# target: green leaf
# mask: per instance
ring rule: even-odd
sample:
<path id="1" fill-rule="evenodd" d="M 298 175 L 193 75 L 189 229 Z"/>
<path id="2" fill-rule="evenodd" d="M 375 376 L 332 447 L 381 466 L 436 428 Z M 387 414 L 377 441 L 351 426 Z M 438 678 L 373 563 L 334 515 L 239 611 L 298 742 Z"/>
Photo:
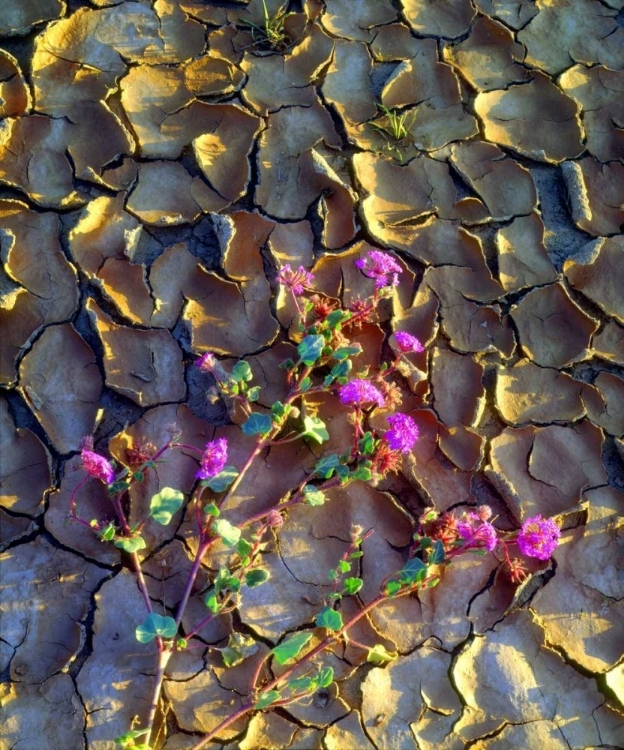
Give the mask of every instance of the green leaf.
<path id="1" fill-rule="evenodd" d="M 234 632 L 230 634 L 228 641 L 228 645 L 221 650 L 222 655 L 225 667 L 230 668 L 241 662 L 258 651 L 258 644 L 249 636 Z"/>
<path id="2" fill-rule="evenodd" d="M 258 710 L 261 710 L 269 706 L 281 698 L 280 693 L 276 690 L 271 690 L 261 694 L 255 704 L 255 708 Z"/>
<path id="3" fill-rule="evenodd" d="M 344 378 L 349 374 L 353 366 L 351 361 L 347 359 L 334 366 L 331 371 L 332 377 L 337 379 Z"/>
<path id="4" fill-rule="evenodd" d="M 271 410 L 273 417 L 274 421 L 278 421 L 287 416 L 291 408 L 290 405 L 284 405 L 282 402 L 278 401 L 272 405 Z"/>
<path id="5" fill-rule="evenodd" d="M 216 518 L 220 515 L 220 511 L 218 507 L 214 503 L 210 502 L 205 506 L 203 510 L 206 515 L 210 515 Z"/>
<path id="6" fill-rule="evenodd" d="M 443 562 L 445 558 L 445 552 L 443 542 L 440 540 L 436 540 L 431 551 L 429 555 L 429 564 L 439 564 Z M 424 542 L 421 540 L 421 544 Z"/>
<path id="7" fill-rule="evenodd" d="M 333 668 L 329 667 L 321 669 L 316 677 L 316 681 L 318 688 L 326 688 L 330 686 L 333 682 L 334 674 Z"/>
<path id="8" fill-rule="evenodd" d="M 176 642 L 176 646 L 177 648 L 182 650 L 187 648 L 188 644 L 187 640 L 183 638 L 179 638 Z"/>
<path id="9" fill-rule="evenodd" d="M 232 466 L 226 466 L 220 473 L 206 481 L 206 486 L 218 493 L 223 491 L 231 485 L 238 475 L 238 470 Z"/>
<path id="10" fill-rule="evenodd" d="M 246 573 L 244 582 L 246 586 L 250 588 L 254 588 L 261 585 L 267 581 L 270 577 L 269 571 L 262 569 L 254 569 Z"/>
<path id="11" fill-rule="evenodd" d="M 303 393 L 307 392 L 312 386 L 312 379 L 309 377 L 305 377 L 299 384 L 299 390 Z"/>
<path id="12" fill-rule="evenodd" d="M 427 567 L 423 561 L 418 558 L 412 558 L 408 560 L 399 573 L 399 579 L 402 584 L 411 585 L 424 578 L 427 570 Z"/>
<path id="13" fill-rule="evenodd" d="M 350 472 L 350 478 L 353 480 L 369 481 L 372 477 L 372 473 L 371 469 L 363 465 L 360 465 L 354 470 Z"/>
<path id="14" fill-rule="evenodd" d="M 236 363 L 232 369 L 231 376 L 234 381 L 238 383 L 242 381 L 250 381 L 254 378 L 249 364 L 245 361 L 241 360 Z"/>
<path id="15" fill-rule="evenodd" d="M 128 489 L 130 485 L 129 482 L 123 480 L 119 480 L 108 486 L 108 491 L 109 495 L 115 495 Z"/>
<path id="16" fill-rule="evenodd" d="M 173 638 L 176 634 L 177 630 L 176 623 L 172 617 L 162 616 L 156 613 L 152 612 L 147 617 L 143 623 L 137 627 L 135 631 L 136 639 L 142 643 L 148 643 L 158 636 L 167 639 Z"/>
<path id="17" fill-rule="evenodd" d="M 219 570 L 214 580 L 214 587 L 217 594 L 218 594 L 226 590 L 238 591 L 240 588 L 240 581 L 236 576 L 232 575 L 227 567 L 221 567 Z"/>
<path id="18" fill-rule="evenodd" d="M 139 536 L 134 537 L 124 538 L 115 540 L 114 545 L 119 548 L 128 553 L 133 553 L 145 548 L 147 547 L 145 540 Z"/>
<path id="19" fill-rule="evenodd" d="M 253 548 L 253 545 L 245 539 L 241 538 L 237 544 L 237 554 L 242 558 L 249 556 Z"/>
<path id="20" fill-rule="evenodd" d="M 156 522 L 161 525 L 165 525 L 169 524 L 173 516 L 181 507 L 184 501 L 184 494 L 178 490 L 168 487 L 164 487 L 161 491 L 152 497 L 150 503 L 150 514 Z"/>
<path id="21" fill-rule="evenodd" d="M 302 434 L 303 437 L 308 437 L 319 444 L 321 444 L 329 439 L 329 434 L 323 421 L 319 418 L 306 416 L 303 421 L 304 431 Z"/>
<path id="22" fill-rule="evenodd" d="M 247 393 L 247 397 L 248 401 L 252 403 L 258 401 L 260 396 L 261 388 L 260 386 L 255 386 L 250 388 Z"/>
<path id="23" fill-rule="evenodd" d="M 389 652 L 383 645 L 378 644 L 368 650 L 367 657 L 367 662 L 378 665 L 395 660 L 398 655 L 396 652 Z"/>
<path id="24" fill-rule="evenodd" d="M 288 661 L 296 657 L 302 649 L 312 638 L 312 633 L 306 632 L 298 632 L 293 635 L 287 640 L 272 649 L 271 653 L 273 654 L 276 660 L 280 665 L 284 665 Z"/>
<path id="25" fill-rule="evenodd" d="M 212 590 L 208 592 L 208 593 L 204 601 L 205 604 L 211 612 L 213 614 L 217 614 L 220 608 L 220 604 L 214 591 Z"/>
<path id="26" fill-rule="evenodd" d="M 344 560 L 340 560 L 338 564 L 338 569 L 339 569 L 341 573 L 349 572 L 351 568 L 351 566 L 348 562 Z"/>
<path id="27" fill-rule="evenodd" d="M 364 454 L 369 455 L 373 453 L 375 448 L 375 442 L 373 434 L 370 431 L 365 433 L 359 442 L 359 448 L 360 452 Z"/>
<path id="28" fill-rule="evenodd" d="M 303 676 L 293 680 L 288 683 L 288 687 L 291 691 L 293 695 L 300 694 L 304 692 L 310 692 L 312 689 L 316 691 L 317 685 L 316 679 L 307 676 Z"/>
<path id="29" fill-rule="evenodd" d="M 300 343 L 297 348 L 300 360 L 304 365 L 309 366 L 314 364 L 321 355 L 325 343 L 323 335 L 307 335 Z"/>
<path id="30" fill-rule="evenodd" d="M 386 585 L 386 592 L 389 597 L 393 597 L 395 595 L 401 590 L 402 586 L 398 581 L 389 581 Z"/>
<path id="31" fill-rule="evenodd" d="M 312 485 L 305 485 L 303 489 L 304 495 L 304 502 L 309 505 L 314 506 L 319 506 L 324 504 L 326 500 L 326 495 L 322 492 L 318 490 Z"/>
<path id="32" fill-rule="evenodd" d="M 329 607 L 325 607 L 317 616 L 315 620 L 317 626 L 325 628 L 332 631 L 339 631 L 343 625 L 342 615 Z"/>
<path id="33" fill-rule="evenodd" d="M 102 541 L 110 541 L 114 539 L 116 530 L 114 525 L 110 522 L 107 526 L 98 532 L 98 535 Z"/>
<path id="34" fill-rule="evenodd" d="M 349 315 L 346 311 L 340 310 L 333 310 L 325 319 L 326 324 L 331 328 L 336 327 L 345 317 Z"/>
<path id="35" fill-rule="evenodd" d="M 336 469 L 341 465 L 340 460 L 340 456 L 337 454 L 331 454 L 320 459 L 315 466 L 314 473 L 326 479 L 330 478 Z"/>
<path id="36" fill-rule="evenodd" d="M 257 412 L 251 414 L 246 422 L 241 427 L 242 431 L 247 435 L 266 434 L 271 430 L 273 422 L 269 415 L 258 413 Z"/>
<path id="37" fill-rule="evenodd" d="M 340 347 L 335 351 L 333 352 L 332 357 L 340 362 L 347 359 L 349 357 L 354 356 L 362 352 L 362 347 L 359 345 L 354 345 L 352 346 L 346 346 Z"/>
<path id="38" fill-rule="evenodd" d="M 227 547 L 232 547 L 236 546 L 241 536 L 241 530 L 234 526 L 228 521 L 222 518 L 218 518 L 213 523 L 212 528 L 216 534 L 220 537 L 223 543 Z"/>
<path id="39" fill-rule="evenodd" d="M 339 465 L 336 469 L 336 473 L 340 480 L 342 484 L 346 483 L 348 481 L 350 472 L 348 467 L 344 465 Z"/>
<path id="40" fill-rule="evenodd" d="M 345 590 L 348 595 L 353 595 L 360 591 L 363 585 L 363 580 L 360 578 L 354 577 L 350 577 L 344 580 L 344 586 Z"/>

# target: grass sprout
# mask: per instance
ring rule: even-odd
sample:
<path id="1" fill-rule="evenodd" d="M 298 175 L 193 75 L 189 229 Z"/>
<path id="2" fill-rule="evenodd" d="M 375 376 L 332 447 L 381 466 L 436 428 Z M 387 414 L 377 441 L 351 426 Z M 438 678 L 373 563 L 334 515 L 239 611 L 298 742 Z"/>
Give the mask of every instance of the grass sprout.
<path id="1" fill-rule="evenodd" d="M 378 103 L 377 107 L 383 115 L 379 122 L 371 122 L 368 124 L 386 140 L 384 149 L 396 154 L 401 161 L 403 157 L 398 146 L 410 136 L 410 129 L 413 125 L 416 117 L 416 113 L 406 111 L 400 112 L 389 108 Z"/>
<path id="2" fill-rule="evenodd" d="M 286 3 L 280 7 L 273 16 L 270 15 L 266 5 L 266 0 L 262 0 L 264 19 L 263 25 L 256 24 L 251 21 L 244 21 L 242 22 L 250 28 L 254 45 L 266 47 L 276 51 L 286 51 L 292 42 L 285 28 L 285 22 L 289 14 L 286 12 Z"/>

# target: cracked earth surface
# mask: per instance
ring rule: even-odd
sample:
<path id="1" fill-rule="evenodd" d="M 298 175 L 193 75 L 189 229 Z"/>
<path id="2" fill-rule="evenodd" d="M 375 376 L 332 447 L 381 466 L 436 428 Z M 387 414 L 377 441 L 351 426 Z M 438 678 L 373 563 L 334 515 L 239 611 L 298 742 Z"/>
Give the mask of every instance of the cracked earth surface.
<path id="1" fill-rule="evenodd" d="M 406 271 L 379 323 L 363 326 L 363 362 L 375 366 L 392 330 L 407 330 L 427 344 L 426 354 L 414 356 L 406 408 L 418 420 L 421 437 L 399 474 L 376 488 L 355 483 L 322 507 L 296 506 L 264 557 L 270 582 L 247 593 L 242 611 L 219 617 L 200 633 L 206 647 L 175 655 L 167 671 L 157 748 L 185 750 L 241 704 L 257 663 L 284 634 L 310 624 L 327 590 L 327 562 L 341 557 L 353 522 L 376 531 L 364 544 L 362 601 L 400 564 L 417 515 L 430 503 L 440 510 L 491 504 L 500 528 L 512 530 L 534 513 L 558 517 L 565 531 L 551 562 L 533 565 L 530 579 L 516 592 L 494 559 L 455 563 L 438 589 L 390 602 L 359 623 L 353 637 L 399 655 L 384 668 L 363 663 L 361 652 L 343 646 L 325 655 L 337 682 L 309 703 L 254 715 L 230 726 L 213 746 L 245 750 L 477 750 L 618 748 L 624 746 L 624 550 L 624 237 L 624 48 L 621 0 L 298 0 L 288 3 L 288 47 L 275 54 L 259 45 L 246 22 L 263 23 L 260 0 L 2 0 L 0 6 L 1 478 L 2 524 L 0 746 L 9 750 L 108 750 L 149 702 L 155 654 L 133 636 L 145 613 L 139 590 L 122 552 L 67 521 L 70 494 L 82 477 L 76 453 L 85 434 L 122 463 L 140 442 L 163 443 L 169 424 L 178 423 L 184 443 L 201 448 L 216 435 L 231 439 L 233 464 L 241 465 L 250 442 L 230 421 L 224 405 L 206 400 L 209 378 L 191 364 L 197 353 L 210 350 L 225 359 L 247 357 L 268 406 L 285 387 L 277 364 L 293 351 L 293 304 L 275 285 L 276 270 L 287 263 L 311 269 L 316 289 L 347 302 L 370 289 L 352 262 L 372 246 L 396 252 Z M 145 572 L 156 611 L 175 611 L 194 552 L 191 523 L 179 512 L 171 525 L 146 532 Z M 305 445 L 274 446 L 241 485 L 237 501 L 256 512 L 298 481 L 314 457 Z M 132 488 L 135 516 L 162 485 L 191 491 L 197 466 L 192 456 L 178 451 L 146 485 Z M 233 632 L 255 636 L 257 651 L 228 671 L 216 650 Z M 350 433 L 345 409 L 331 396 L 319 407 L 336 446 Z M 220 556 L 208 560 L 188 609 L 188 628 L 205 614 L 201 591 Z M 95 516 L 108 499 L 92 482 L 77 497 L 83 514 Z M 381 106 L 406 113 L 406 137 L 392 145 Z M 265 0 L 271 15 L 282 0 Z"/>

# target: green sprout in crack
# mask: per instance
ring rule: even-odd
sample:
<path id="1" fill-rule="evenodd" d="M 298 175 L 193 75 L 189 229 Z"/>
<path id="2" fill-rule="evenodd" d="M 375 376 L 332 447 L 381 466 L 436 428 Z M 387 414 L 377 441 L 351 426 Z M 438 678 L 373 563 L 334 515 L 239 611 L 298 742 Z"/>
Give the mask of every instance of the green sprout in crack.
<path id="1" fill-rule="evenodd" d="M 416 117 L 416 113 L 406 111 L 400 112 L 380 104 L 377 107 L 383 115 L 378 122 L 370 122 L 369 125 L 384 138 L 386 142 L 383 148 L 395 156 L 401 161 L 403 158 L 399 145 L 408 139 L 410 133 L 410 129 L 414 124 Z"/>
<path id="2" fill-rule="evenodd" d="M 288 14 L 286 10 L 286 4 L 282 5 L 273 16 L 270 15 L 266 4 L 266 0 L 262 0 L 264 19 L 263 25 L 259 25 L 247 20 L 242 22 L 250 28 L 253 41 L 253 46 L 268 47 L 275 51 L 286 51 L 293 42 L 286 31 L 285 24 Z"/>

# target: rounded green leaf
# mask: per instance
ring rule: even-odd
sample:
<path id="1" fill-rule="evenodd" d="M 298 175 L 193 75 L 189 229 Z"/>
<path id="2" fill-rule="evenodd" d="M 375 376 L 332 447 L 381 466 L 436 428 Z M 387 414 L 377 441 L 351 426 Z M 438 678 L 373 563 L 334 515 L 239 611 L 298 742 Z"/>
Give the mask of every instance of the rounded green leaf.
<path id="1" fill-rule="evenodd" d="M 222 492 L 231 485 L 238 475 L 238 470 L 232 466 L 226 466 L 220 473 L 206 481 L 206 485 L 215 492 Z"/>
<path id="2" fill-rule="evenodd" d="M 319 418 L 306 416 L 303 421 L 304 431 L 302 434 L 303 437 L 307 437 L 313 440 L 319 444 L 321 444 L 329 439 L 329 434 L 323 421 Z"/>
<path id="3" fill-rule="evenodd" d="M 234 526 L 228 521 L 222 518 L 218 518 L 213 522 L 212 527 L 215 533 L 219 536 L 226 547 L 232 547 L 236 546 L 241 536 L 241 530 Z"/>
<path id="4" fill-rule="evenodd" d="M 269 706 L 281 698 L 279 691 L 272 690 L 261 694 L 255 704 L 255 708 L 259 710 L 263 709 Z"/>
<path id="5" fill-rule="evenodd" d="M 306 632 L 297 632 L 285 641 L 271 650 L 277 662 L 281 665 L 285 664 L 289 660 L 297 656 L 304 646 L 309 642 L 312 637 L 312 633 Z"/>
<path id="6" fill-rule="evenodd" d="M 297 348 L 300 360 L 305 366 L 313 365 L 320 356 L 325 345 L 325 338 L 321 335 L 307 335 L 300 343 Z"/>
<path id="7" fill-rule="evenodd" d="M 339 631 L 343 626 L 343 622 L 341 614 L 329 607 L 325 607 L 317 616 L 315 621 L 317 626 L 325 628 L 332 631 Z"/>
<path id="8" fill-rule="evenodd" d="M 242 426 L 241 428 L 244 433 L 249 435 L 264 434 L 268 433 L 272 429 L 273 421 L 269 415 L 257 413 L 252 413 L 247 420 Z"/>
<path id="9" fill-rule="evenodd" d="M 255 570 L 248 571 L 245 575 L 245 585 L 250 588 L 254 588 L 261 585 L 266 582 L 270 577 L 270 572 L 264 569 L 253 569 Z"/>
<path id="10" fill-rule="evenodd" d="M 167 639 L 173 638 L 176 635 L 177 629 L 175 621 L 172 617 L 164 616 L 152 612 L 147 617 L 143 623 L 137 627 L 135 631 L 136 639 L 142 643 L 148 643 L 158 636 Z"/>
<path id="11" fill-rule="evenodd" d="M 156 522 L 162 525 L 167 525 L 171 520 L 173 516 L 182 506 L 184 499 L 183 493 L 170 487 L 165 487 L 158 493 L 152 497 L 150 504 L 150 514 Z"/>
<path id="12" fill-rule="evenodd" d="M 115 540 L 114 545 L 126 552 L 131 554 L 147 547 L 145 540 L 139 536 L 120 539 Z"/>

